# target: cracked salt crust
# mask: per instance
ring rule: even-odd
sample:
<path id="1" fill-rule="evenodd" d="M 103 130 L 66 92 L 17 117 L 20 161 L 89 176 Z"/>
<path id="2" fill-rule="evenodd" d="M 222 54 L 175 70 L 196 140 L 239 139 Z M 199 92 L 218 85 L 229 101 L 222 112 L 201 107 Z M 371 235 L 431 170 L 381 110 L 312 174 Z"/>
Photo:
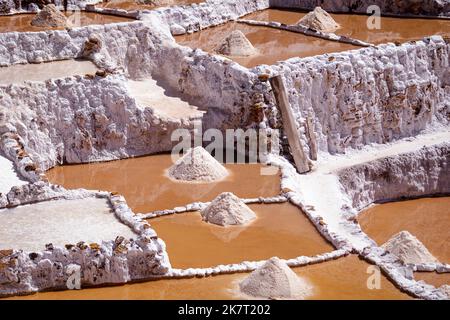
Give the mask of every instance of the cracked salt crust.
<path id="1" fill-rule="evenodd" d="M 75 244 L 81 241 L 89 243 L 100 243 L 104 240 L 115 239 L 118 235 L 127 238 L 136 238 L 137 234 L 117 219 L 106 199 L 89 198 L 77 200 L 64 200 L 48 201 L 6 209 L 0 210 L 0 249 L 21 249 L 27 251 L 43 251 L 46 244 L 51 243 L 55 246 L 64 247 L 65 244 Z"/>

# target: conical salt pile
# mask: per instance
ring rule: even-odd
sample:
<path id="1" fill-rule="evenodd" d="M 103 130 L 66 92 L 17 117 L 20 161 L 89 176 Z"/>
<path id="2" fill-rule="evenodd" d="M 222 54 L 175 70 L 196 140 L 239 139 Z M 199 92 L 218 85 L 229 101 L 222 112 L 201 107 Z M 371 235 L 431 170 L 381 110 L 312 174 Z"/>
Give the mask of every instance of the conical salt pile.
<path id="1" fill-rule="evenodd" d="M 234 30 L 230 35 L 223 40 L 215 50 L 217 53 L 228 56 L 249 56 L 257 54 L 258 52 L 257 50 L 240 30 Z"/>
<path id="2" fill-rule="evenodd" d="M 41 27 L 65 27 L 69 26 L 66 16 L 59 11 L 54 4 L 48 4 L 43 7 L 43 9 L 38 12 L 31 22 L 31 25 Z"/>
<path id="3" fill-rule="evenodd" d="M 296 23 L 319 31 L 326 32 L 334 32 L 341 27 L 327 12 L 320 7 L 315 7 L 314 11 L 310 12 Z"/>
<path id="4" fill-rule="evenodd" d="M 406 264 L 433 263 L 439 262 L 419 240 L 407 231 L 402 231 L 395 235 L 384 244 L 381 246 L 387 251 L 392 254 L 396 256 Z"/>
<path id="5" fill-rule="evenodd" d="M 241 292 L 247 295 L 257 298 L 280 299 L 303 299 L 312 293 L 312 287 L 307 282 L 299 277 L 291 270 L 287 264 L 276 257 L 273 257 L 260 267 L 253 272 L 243 281 L 239 285 Z"/>
<path id="6" fill-rule="evenodd" d="M 222 179 L 228 175 L 228 170 L 224 167 L 203 148 L 199 146 L 189 150 L 184 156 L 177 160 L 175 164 L 169 168 L 168 172 L 170 177 L 177 180 L 196 182 L 194 181 L 209 182 Z"/>
<path id="7" fill-rule="evenodd" d="M 224 192 L 215 198 L 206 208 L 201 211 L 201 214 L 204 220 L 211 223 L 223 226 L 232 225 L 240 225 L 245 224 L 256 218 L 256 214 L 239 198 L 230 192 Z"/>

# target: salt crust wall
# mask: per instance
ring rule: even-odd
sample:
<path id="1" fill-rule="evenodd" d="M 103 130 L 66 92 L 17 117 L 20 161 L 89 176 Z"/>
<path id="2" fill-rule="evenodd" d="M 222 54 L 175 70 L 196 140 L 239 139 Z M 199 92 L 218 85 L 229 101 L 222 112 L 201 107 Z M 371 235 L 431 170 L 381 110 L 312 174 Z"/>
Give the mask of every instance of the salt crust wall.
<path id="1" fill-rule="evenodd" d="M 352 201 L 354 208 L 360 210 L 375 202 L 392 201 L 402 198 L 412 198 L 427 195 L 450 194 L 450 143 L 448 142 L 429 147 L 424 147 L 416 152 L 406 153 L 373 161 L 345 169 L 339 172 L 338 176 L 344 190 L 349 196 Z"/>
<path id="2" fill-rule="evenodd" d="M 306 118 L 311 117 L 320 150 L 336 153 L 344 153 L 347 147 L 358 148 L 369 143 L 384 143 L 408 136 L 414 136 L 424 129 L 441 125 L 448 125 L 450 110 L 449 53 L 450 45 L 440 37 L 431 37 L 421 41 L 406 43 L 400 46 L 389 44 L 340 53 L 301 59 L 295 58 L 279 63 L 271 68 L 271 72 L 283 74 L 288 92 L 290 102 L 295 114 L 301 137 L 304 141 L 305 149 L 308 149 L 308 141 L 304 133 Z"/>
<path id="3" fill-rule="evenodd" d="M 369 5 L 376 5 L 380 7 L 383 14 L 404 14 L 427 15 L 435 15 L 433 16 L 443 15 L 450 16 L 450 0 L 373 0 L 369 1 L 359 0 L 270 0 L 270 6 L 281 8 L 295 8 L 309 10 L 317 6 L 320 6 L 324 9 L 331 12 L 349 12 L 366 13 Z"/>

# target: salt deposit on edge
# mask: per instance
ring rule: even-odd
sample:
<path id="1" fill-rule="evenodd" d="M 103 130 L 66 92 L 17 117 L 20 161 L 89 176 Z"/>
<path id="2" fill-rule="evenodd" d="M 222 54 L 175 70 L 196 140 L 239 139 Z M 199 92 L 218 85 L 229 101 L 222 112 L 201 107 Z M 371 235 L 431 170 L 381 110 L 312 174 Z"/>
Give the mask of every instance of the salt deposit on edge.
<path id="1" fill-rule="evenodd" d="M 168 172 L 170 177 L 176 180 L 194 182 L 210 182 L 219 180 L 224 178 L 228 175 L 228 171 L 202 147 L 199 146 L 189 150 L 184 156 L 177 160 L 175 164 L 169 168 Z"/>
<path id="2" fill-rule="evenodd" d="M 256 218 L 256 214 L 245 204 L 243 200 L 239 198 L 231 192 L 224 192 L 215 198 L 206 208 L 201 211 L 201 214 L 204 220 L 211 223 L 223 226 L 232 225 L 240 225 L 245 224 Z"/>

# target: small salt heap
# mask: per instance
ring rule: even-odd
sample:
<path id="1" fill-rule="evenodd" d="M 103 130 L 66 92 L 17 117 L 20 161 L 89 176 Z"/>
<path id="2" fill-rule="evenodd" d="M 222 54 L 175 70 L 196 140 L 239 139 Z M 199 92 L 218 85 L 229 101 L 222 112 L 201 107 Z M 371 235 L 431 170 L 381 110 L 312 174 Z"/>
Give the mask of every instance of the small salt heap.
<path id="1" fill-rule="evenodd" d="M 450 285 L 442 285 L 439 289 L 444 293 L 447 295 L 448 299 L 450 299 Z"/>
<path id="2" fill-rule="evenodd" d="M 240 291 L 249 296 L 257 298 L 278 299 L 303 299 L 312 293 L 312 288 L 305 280 L 299 277 L 291 270 L 287 264 L 275 256 L 267 261 L 260 267 L 254 271 L 245 279 L 239 284 Z"/>
<path id="3" fill-rule="evenodd" d="M 326 32 L 334 32 L 341 27 L 327 12 L 320 7 L 315 7 L 314 11 L 310 12 L 297 22 L 298 25 L 302 25 L 319 31 Z"/>
<path id="4" fill-rule="evenodd" d="M 385 250 L 392 254 L 396 256 L 406 264 L 413 264 L 434 263 L 439 262 L 419 240 L 407 231 L 402 231 L 395 235 L 384 244 L 382 246 Z"/>
<path id="5" fill-rule="evenodd" d="M 230 56 L 250 56 L 254 55 L 258 53 L 258 51 L 240 30 L 234 30 L 230 35 L 223 40 L 215 50 L 215 52 L 223 55 Z"/>
<path id="6" fill-rule="evenodd" d="M 67 17 L 58 10 L 54 4 L 48 4 L 43 7 L 43 9 L 38 12 L 31 22 L 31 25 L 39 27 L 68 27 L 70 24 L 67 19 Z"/>
<path id="7" fill-rule="evenodd" d="M 199 146 L 189 150 L 186 154 L 175 162 L 175 164 L 170 167 L 168 171 L 170 177 L 177 180 L 195 182 L 210 182 L 222 179 L 228 175 L 227 169 L 215 159 L 203 148 Z"/>
<path id="8" fill-rule="evenodd" d="M 223 226 L 234 225 L 243 225 L 256 218 L 256 214 L 239 198 L 231 192 L 224 192 L 215 198 L 206 208 L 201 211 L 201 214 L 204 220 L 211 223 Z"/>

